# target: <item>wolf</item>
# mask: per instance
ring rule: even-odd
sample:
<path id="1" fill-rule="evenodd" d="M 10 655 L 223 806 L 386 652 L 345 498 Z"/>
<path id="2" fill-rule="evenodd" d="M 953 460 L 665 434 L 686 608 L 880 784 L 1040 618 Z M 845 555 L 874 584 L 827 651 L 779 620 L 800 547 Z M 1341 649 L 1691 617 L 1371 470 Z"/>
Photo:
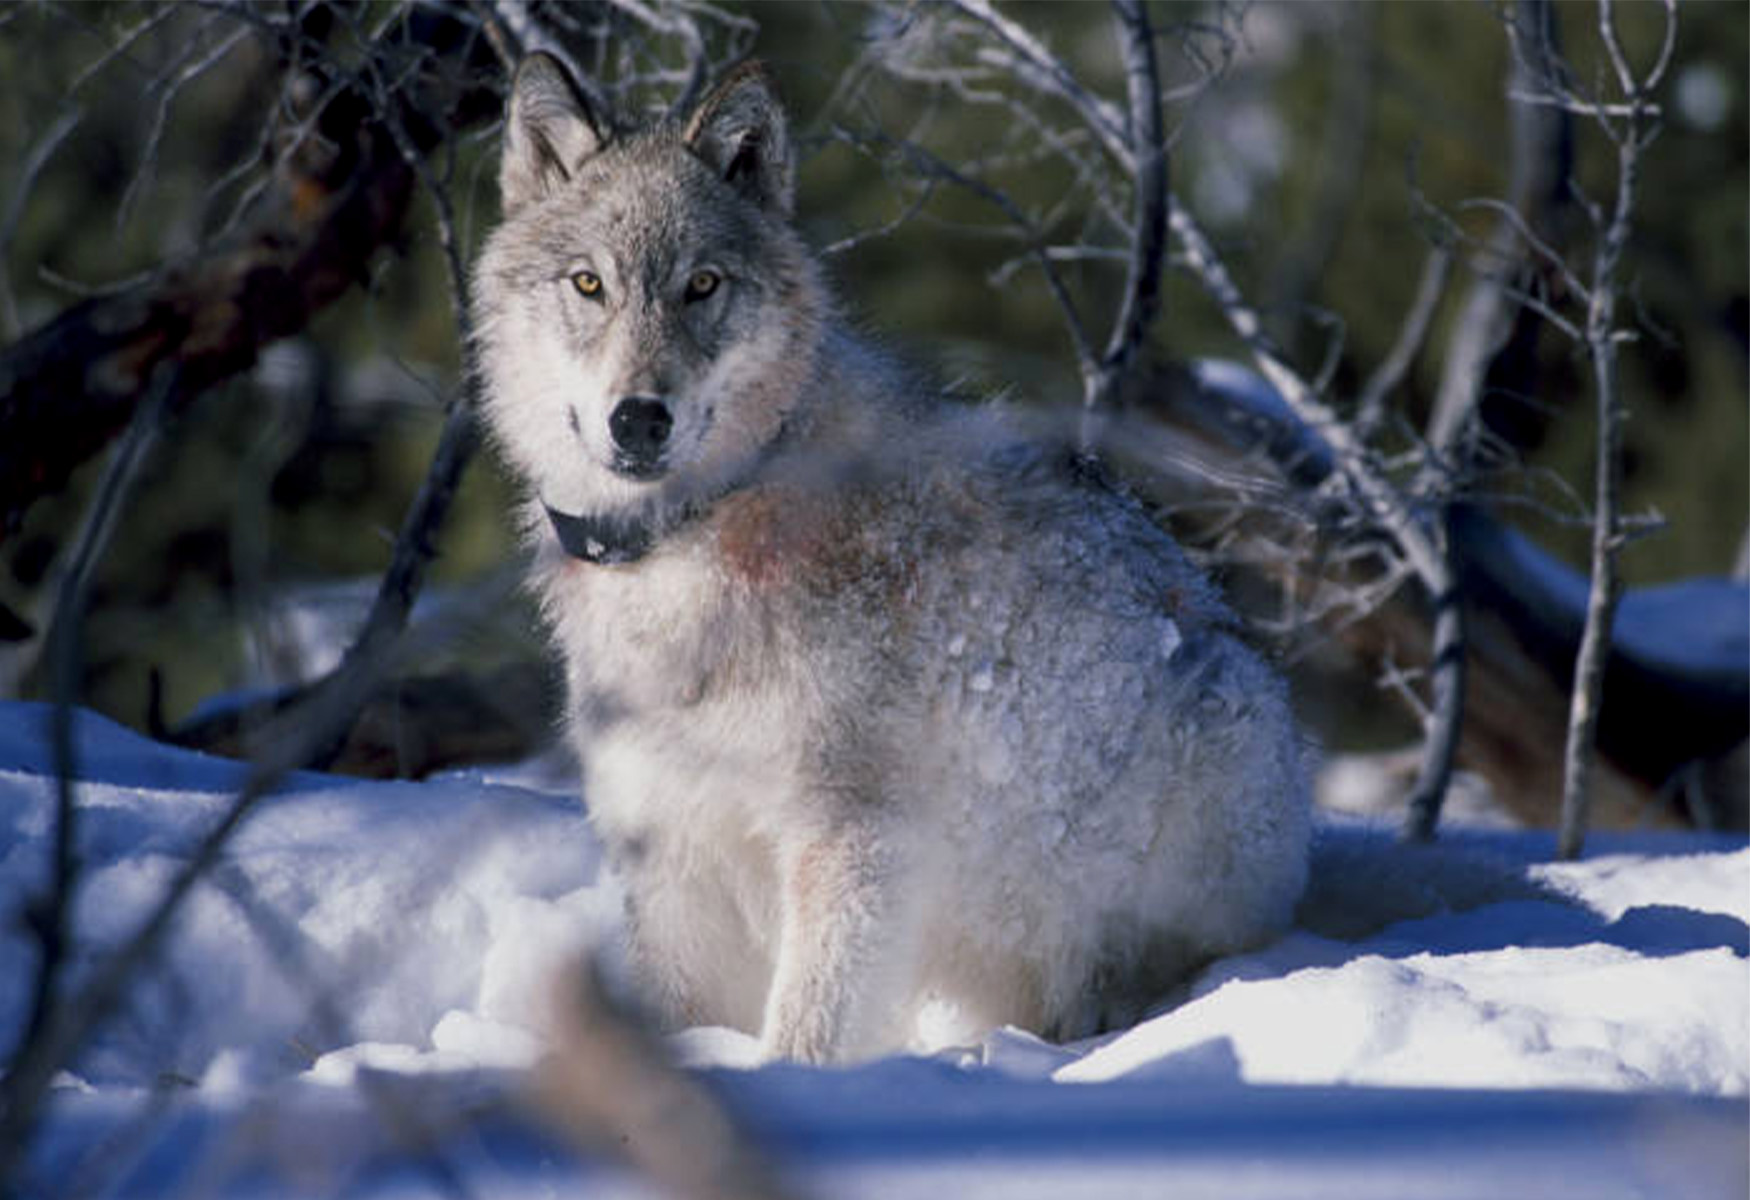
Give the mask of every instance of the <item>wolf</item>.
<path id="1" fill-rule="evenodd" d="M 557 59 L 536 53 L 514 75 L 499 167 L 503 215 L 478 256 L 471 288 L 482 411 L 494 442 L 521 485 L 534 591 L 565 666 L 569 734 L 582 758 L 584 802 L 625 888 L 634 976 L 667 1025 L 726 1025 L 757 1035 L 765 1057 L 837 1062 L 964 1038 L 1006 1023 L 1067 1040 L 1133 1019 L 1207 959 L 1267 941 L 1288 923 L 1308 871 L 1307 757 L 1281 677 L 1244 643 L 1218 593 L 1139 505 L 1083 468 L 1068 441 L 1038 434 L 1004 405 L 958 403 L 853 331 L 794 222 L 795 162 L 787 118 L 768 72 L 755 63 L 731 71 L 687 117 L 631 123 L 590 104 Z"/>

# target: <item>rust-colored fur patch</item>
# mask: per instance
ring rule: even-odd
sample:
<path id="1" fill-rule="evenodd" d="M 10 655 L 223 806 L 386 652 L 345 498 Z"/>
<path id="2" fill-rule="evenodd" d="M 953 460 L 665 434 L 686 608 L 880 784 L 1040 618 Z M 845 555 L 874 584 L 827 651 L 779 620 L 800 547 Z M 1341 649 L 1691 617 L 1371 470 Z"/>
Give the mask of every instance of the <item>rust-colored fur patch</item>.
<path id="1" fill-rule="evenodd" d="M 720 501 L 716 517 L 718 549 L 726 573 L 759 589 L 786 581 L 818 553 L 821 536 L 818 526 L 821 515 L 798 512 L 800 498 L 792 488 L 764 487 L 745 490 Z"/>
<path id="2" fill-rule="evenodd" d="M 915 558 L 906 553 L 877 552 L 844 495 L 791 486 L 771 485 L 746 490 L 720 502 L 716 515 L 718 549 L 723 568 L 732 577 L 758 590 L 780 587 L 795 587 L 822 594 L 836 594 L 856 587 L 882 591 L 888 605 L 901 605 L 908 597 L 918 569 Z"/>

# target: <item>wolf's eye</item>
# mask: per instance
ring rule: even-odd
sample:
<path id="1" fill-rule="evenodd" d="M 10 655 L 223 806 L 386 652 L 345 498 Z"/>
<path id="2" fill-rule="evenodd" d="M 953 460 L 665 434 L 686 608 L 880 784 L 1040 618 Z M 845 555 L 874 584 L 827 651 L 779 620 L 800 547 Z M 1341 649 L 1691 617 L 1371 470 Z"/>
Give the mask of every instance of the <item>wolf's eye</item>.
<path id="1" fill-rule="evenodd" d="M 703 269 L 694 272 L 689 278 L 686 289 L 686 300 L 691 301 L 701 300 L 711 295 L 720 285 L 722 278 L 715 270 Z"/>
<path id="2" fill-rule="evenodd" d="M 600 299 L 603 288 L 602 280 L 594 273 L 586 270 L 576 273 L 571 277 L 571 281 L 578 292 L 586 298 L 595 299 Z"/>

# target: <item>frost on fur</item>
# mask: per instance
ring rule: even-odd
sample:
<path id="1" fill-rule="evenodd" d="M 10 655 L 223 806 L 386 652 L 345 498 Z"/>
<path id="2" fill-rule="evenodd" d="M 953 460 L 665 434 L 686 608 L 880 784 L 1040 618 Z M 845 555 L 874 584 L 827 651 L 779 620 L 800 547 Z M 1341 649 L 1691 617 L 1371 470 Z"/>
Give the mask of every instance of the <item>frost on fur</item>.
<path id="1" fill-rule="evenodd" d="M 761 71 L 736 72 L 687 121 L 623 130 L 581 108 L 557 63 L 536 56 L 517 76 L 504 178 L 522 191 L 484 250 L 474 283 L 487 414 L 497 443 L 526 486 L 537 590 L 568 673 L 570 728 L 585 765 L 585 800 L 627 886 L 636 968 L 667 1020 L 759 1031 L 766 1054 L 825 1062 L 915 1045 L 920 1010 L 954 1013 L 944 1038 L 1008 1023 L 1068 1039 L 1132 1017 L 1205 960 L 1264 942 L 1287 924 L 1305 882 L 1309 807 L 1304 757 L 1280 678 L 1234 635 L 1230 613 L 1171 541 L 1129 500 L 1074 471 L 1065 448 L 1028 438 L 1002 410 L 951 405 L 849 334 L 789 219 L 792 165 L 785 117 Z M 567 555 L 554 529 L 586 530 L 585 544 L 625 537 L 616 554 Z"/>

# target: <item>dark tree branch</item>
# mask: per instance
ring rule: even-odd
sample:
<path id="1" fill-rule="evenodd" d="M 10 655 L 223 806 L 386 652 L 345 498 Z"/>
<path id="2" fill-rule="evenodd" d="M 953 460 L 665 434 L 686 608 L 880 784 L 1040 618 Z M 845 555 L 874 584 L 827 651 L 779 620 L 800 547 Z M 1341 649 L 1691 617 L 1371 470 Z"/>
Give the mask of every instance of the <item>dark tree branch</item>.
<path id="1" fill-rule="evenodd" d="M 61 477 L 104 441 L 106 425 L 137 411 L 136 428 L 156 425 L 174 378 L 179 398 L 247 366 L 263 344 L 298 329 L 321 306 L 344 291 L 375 250 L 398 230 L 415 178 L 430 182 L 420 158 L 462 125 L 497 111 L 498 100 L 466 71 L 452 73 L 453 84 L 421 87 L 424 46 L 376 97 L 351 87 L 325 105 L 319 123 L 324 152 L 296 156 L 261 226 L 236 244 L 124 295 L 81 304 L 0 358 L 0 432 L 0 511 L 14 522 L 55 472 Z M 290 772 L 340 740 L 390 661 L 431 553 L 429 543 L 475 442 L 471 405 L 455 404 L 428 478 L 405 524 L 400 548 L 363 637 L 277 742 L 271 742 L 239 795 L 173 879 L 135 934 L 107 959 L 77 996 L 62 1003 L 54 986 L 75 866 L 72 856 L 72 737 L 64 695 L 57 720 L 62 770 L 55 882 L 60 918 L 46 930 L 37 1014 L 0 1087 L 0 1179 L 8 1178 L 38 1121 L 50 1082 L 120 1005 L 138 971 L 157 955 L 187 897 L 256 806 Z M 118 491 L 139 454 L 131 436 L 99 500 L 57 616 L 57 630 L 69 630 L 91 555 L 84 552 L 107 532 Z M 57 454 L 69 414 L 53 403 L 70 399 L 87 418 L 73 427 L 86 435 L 73 453 Z M 459 300 L 460 262 L 447 206 L 440 205 L 444 242 Z M 27 487 L 7 490 L 9 455 L 28 465 Z M 422 29 L 446 49 L 473 43 L 428 23 Z M 152 402 L 141 410 L 127 389 L 149 381 Z M 372 41 L 386 55 L 398 52 L 378 30 Z M 68 353 L 69 345 L 92 352 L 88 362 Z M 64 646 L 71 632 L 58 632 L 54 645 Z"/>
<path id="2" fill-rule="evenodd" d="M 334 673 L 338 676 L 356 661 L 366 661 L 382 653 L 404 631 L 435 550 L 434 541 L 479 442 L 473 373 L 464 369 L 460 392 L 450 405 L 442 433 L 422 485 L 402 522 L 389 567 L 382 578 L 367 620 Z M 384 113 L 384 123 L 405 165 L 413 172 L 434 207 L 447 275 L 452 314 L 459 344 L 466 349 L 474 344 L 473 328 L 466 300 L 465 274 L 449 194 L 431 174 L 421 148 L 396 111 L 389 85 L 378 80 L 378 109 Z M 343 749 L 350 721 L 308 766 L 328 767 Z M 320 686 L 311 699 L 320 697 Z"/>
<path id="3" fill-rule="evenodd" d="M 1168 163 L 1161 117 L 1161 90 L 1152 28 L 1142 0 L 1112 0 L 1125 72 L 1128 111 L 1128 134 L 1132 164 L 1132 222 L 1126 279 L 1120 309 L 1094 379 L 1086 380 L 1081 447 L 1084 454 L 1091 453 L 1099 438 L 1095 425 L 1114 398 L 1160 310 L 1167 232 Z"/>
<path id="4" fill-rule="evenodd" d="M 59 997 L 59 983 L 72 935 L 71 920 L 78 883 L 76 779 L 77 775 L 74 723 L 80 634 L 89 594 L 91 575 L 108 546 L 122 508 L 157 437 L 163 414 L 175 389 L 174 369 L 168 364 L 155 373 L 150 394 L 136 413 L 108 466 L 70 562 L 60 581 L 52 623 L 47 636 L 50 675 L 54 701 L 50 730 L 56 770 L 56 805 L 49 892 L 33 901 L 27 916 L 40 948 L 31 1006 L 18 1046 L 23 1047 L 42 1036 Z"/>
<path id="5" fill-rule="evenodd" d="M 118 433 L 160 362 L 177 362 L 180 404 L 252 365 L 263 346 L 296 332 L 364 275 L 367 262 L 400 231 L 416 179 L 377 111 L 357 88 L 347 88 L 328 102 L 316 122 L 317 137 L 285 162 L 253 227 L 198 258 L 163 269 L 147 282 L 114 295 L 86 300 L 0 352 L 0 539 L 16 528 L 33 501 L 63 486 L 70 472 Z M 416 145 L 425 153 L 451 133 L 496 115 L 498 96 L 459 73 L 435 73 L 404 119 Z M 456 47 L 456 29 L 427 19 L 412 27 L 440 51 Z"/>
<path id="6" fill-rule="evenodd" d="M 217 865 L 235 833 L 283 780 L 351 723 L 353 716 L 391 664 L 393 645 L 371 655 L 352 658 L 324 691 L 321 702 L 300 713 L 283 738 L 273 739 L 226 812 L 208 831 L 158 897 L 137 930 L 97 966 L 89 982 L 74 995 L 57 1003 L 40 1031 L 14 1054 L 0 1087 L 0 1180 L 10 1178 L 38 1123 L 53 1077 L 70 1064 L 93 1033 L 116 1013 L 141 971 L 157 957 L 192 889 Z"/>
<path id="7" fill-rule="evenodd" d="M 405 628 L 436 547 L 432 543 L 445 518 L 466 467 L 479 443 L 476 407 L 470 384 L 465 383 L 463 393 L 453 402 L 424 481 L 400 528 L 389 568 L 383 576 L 366 622 L 332 675 L 320 682 L 300 708 L 324 702 L 327 691 L 340 685 L 350 670 L 383 654 Z M 331 765 L 343 750 L 353 720 L 338 723 L 333 736 L 299 765 L 322 768 Z M 365 699 L 361 697 L 354 716 Z"/>
<path id="8" fill-rule="evenodd" d="M 360 122 L 350 103 L 336 102 L 331 134 L 344 149 L 334 170 L 286 177 L 268 216 L 256 230 L 213 255 L 167 270 L 160 278 L 116 296 L 86 300 L 7 349 L 0 359 L 0 533 L 14 529 L 33 500 L 62 486 L 71 470 L 100 449 L 123 424 L 152 371 L 163 361 L 180 361 L 185 381 L 182 401 L 249 367 L 263 345 L 300 330 L 314 314 L 358 280 L 366 262 L 397 230 L 411 190 L 411 176 L 382 135 Z"/>

